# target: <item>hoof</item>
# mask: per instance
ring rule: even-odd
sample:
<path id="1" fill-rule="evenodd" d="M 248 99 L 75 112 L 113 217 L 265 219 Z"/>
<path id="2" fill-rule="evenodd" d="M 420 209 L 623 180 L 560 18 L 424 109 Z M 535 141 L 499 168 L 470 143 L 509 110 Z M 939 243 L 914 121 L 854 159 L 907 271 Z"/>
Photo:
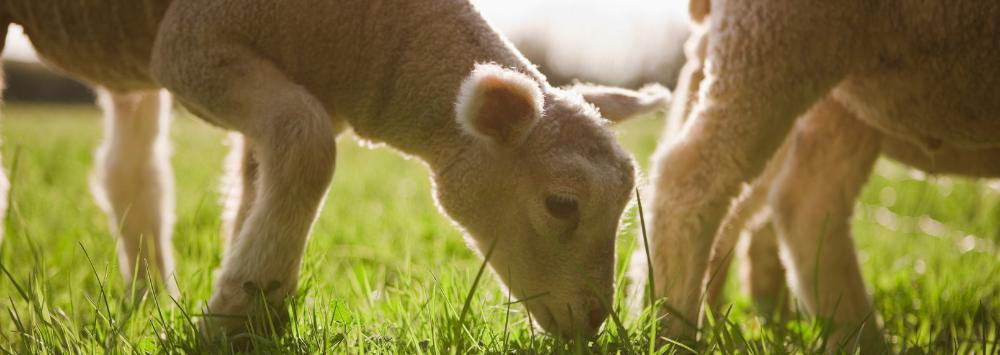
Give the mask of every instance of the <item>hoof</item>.
<path id="1" fill-rule="evenodd" d="M 257 283 L 246 281 L 237 287 L 232 283 L 220 285 L 209 302 L 202 318 L 199 323 L 199 330 L 205 340 L 211 343 L 226 342 L 239 351 L 252 348 L 252 340 L 255 336 L 268 337 L 274 334 L 281 334 L 288 323 L 289 315 L 285 300 L 288 293 L 282 287 L 282 283 L 275 281 L 268 282 L 266 287 L 260 287 Z"/>

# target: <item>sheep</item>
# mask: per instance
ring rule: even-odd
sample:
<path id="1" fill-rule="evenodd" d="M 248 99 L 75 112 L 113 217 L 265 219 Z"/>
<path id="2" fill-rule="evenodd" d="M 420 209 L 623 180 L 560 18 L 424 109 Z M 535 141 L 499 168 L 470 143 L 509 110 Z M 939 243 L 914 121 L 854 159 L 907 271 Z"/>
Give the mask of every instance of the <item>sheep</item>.
<path id="1" fill-rule="evenodd" d="M 247 322 L 265 314 L 282 320 L 281 303 L 295 291 L 305 243 L 334 173 L 335 137 L 350 127 L 363 140 L 386 144 L 425 163 L 431 172 L 437 206 L 460 228 L 514 296 L 523 300 L 539 327 L 559 337 L 595 335 L 608 314 L 613 291 L 615 243 L 619 219 L 632 194 L 636 171 L 632 157 L 618 145 L 599 109 L 614 117 L 657 109 L 670 97 L 664 89 L 637 93 L 589 85 L 586 94 L 597 106 L 587 103 L 579 93 L 550 86 L 542 75 L 490 26 L 467 0 L 433 0 L 385 2 L 354 0 L 237 1 L 227 0 L 60 2 L 52 0 L 16 0 L 0 6 L 0 19 L 23 26 L 44 61 L 100 88 L 108 128 L 94 177 L 95 193 L 108 214 L 118 239 L 124 276 L 142 281 L 147 261 L 165 281 L 172 277 L 171 225 L 173 221 L 172 183 L 166 138 L 171 98 L 211 124 L 236 132 L 243 143 L 232 145 L 239 203 L 227 203 L 230 233 L 221 267 L 216 272 L 207 314 L 239 316 L 202 318 L 205 333 L 233 335 L 247 330 Z M 269 304 L 272 314 L 257 309 Z"/>
<path id="2" fill-rule="evenodd" d="M 678 137 L 662 142 L 654 155 L 652 202 L 648 218 L 656 297 L 662 297 L 673 312 L 665 322 L 665 335 L 683 339 L 695 338 L 701 318 L 701 300 L 707 286 L 711 295 L 718 292 L 715 270 L 723 271 L 736 235 L 744 225 L 756 225 L 750 244 L 755 292 L 763 305 L 784 287 L 782 267 L 787 268 L 788 285 L 810 314 L 832 322 L 831 351 L 843 347 L 875 352 L 884 346 L 871 301 L 865 290 L 849 230 L 849 219 L 856 198 L 880 153 L 930 173 L 1000 177 L 1000 71 L 994 63 L 1000 62 L 1000 4 L 972 1 L 897 3 L 857 0 L 827 2 L 691 0 L 691 17 L 700 22 L 687 48 L 688 59 L 670 112 L 688 119 Z M 774 262 L 780 248 L 781 264 Z M 759 210 L 763 219 L 753 223 Z"/>

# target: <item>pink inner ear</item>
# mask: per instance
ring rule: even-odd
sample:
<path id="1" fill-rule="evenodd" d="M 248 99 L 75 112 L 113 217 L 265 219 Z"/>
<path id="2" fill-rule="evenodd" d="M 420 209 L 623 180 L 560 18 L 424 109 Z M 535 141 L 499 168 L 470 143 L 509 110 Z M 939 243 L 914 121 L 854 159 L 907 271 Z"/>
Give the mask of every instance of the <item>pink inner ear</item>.
<path id="1" fill-rule="evenodd" d="M 530 125 L 533 109 L 533 105 L 530 98 L 526 94 L 500 79 L 496 78 L 486 78 L 481 83 L 482 105 L 477 113 L 474 122 L 476 130 L 495 139 L 497 143 L 506 144 L 515 143 L 520 137 L 526 127 Z"/>

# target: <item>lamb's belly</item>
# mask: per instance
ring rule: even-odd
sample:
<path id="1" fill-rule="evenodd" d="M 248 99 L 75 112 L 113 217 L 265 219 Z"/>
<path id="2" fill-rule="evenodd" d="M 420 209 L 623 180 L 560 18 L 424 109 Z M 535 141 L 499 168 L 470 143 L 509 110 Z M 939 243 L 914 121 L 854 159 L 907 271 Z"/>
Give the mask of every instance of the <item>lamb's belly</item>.
<path id="1" fill-rule="evenodd" d="M 114 0 L 92 1 L 38 0 L 23 0 L 12 3 L 10 11 L 15 23 L 22 25 L 42 60 L 51 66 L 79 79 L 114 90 L 125 91 L 155 88 L 156 84 L 149 73 L 149 62 L 160 19 L 170 2 L 165 0 Z"/>
<path id="2" fill-rule="evenodd" d="M 973 63 L 968 60 L 942 61 L 929 62 L 908 68 L 896 68 L 852 76 L 839 85 L 834 91 L 835 98 L 846 105 L 863 121 L 884 132 L 932 147 L 943 142 L 959 147 L 976 148 L 1000 146 L 1000 71 L 992 66 L 1000 61 Z"/>

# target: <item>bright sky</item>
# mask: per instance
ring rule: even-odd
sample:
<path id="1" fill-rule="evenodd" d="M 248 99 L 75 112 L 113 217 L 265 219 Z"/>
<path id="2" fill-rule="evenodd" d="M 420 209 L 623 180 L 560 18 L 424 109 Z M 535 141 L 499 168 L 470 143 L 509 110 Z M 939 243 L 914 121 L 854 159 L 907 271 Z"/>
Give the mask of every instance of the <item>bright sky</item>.
<path id="1" fill-rule="evenodd" d="M 569 77 L 588 77 L 592 80 L 609 84 L 622 84 L 632 78 L 660 70 L 664 60 L 679 52 L 687 35 L 688 23 L 687 1 L 677 0 L 473 0 L 487 18 L 515 43 L 522 46 L 528 44 L 545 48 L 549 69 Z"/>
<path id="2" fill-rule="evenodd" d="M 13 25 L 9 27 L 6 40 L 6 45 L 3 52 L 3 58 L 18 61 L 37 61 L 37 57 L 28 39 L 23 33 L 23 29 L 17 25 Z"/>

